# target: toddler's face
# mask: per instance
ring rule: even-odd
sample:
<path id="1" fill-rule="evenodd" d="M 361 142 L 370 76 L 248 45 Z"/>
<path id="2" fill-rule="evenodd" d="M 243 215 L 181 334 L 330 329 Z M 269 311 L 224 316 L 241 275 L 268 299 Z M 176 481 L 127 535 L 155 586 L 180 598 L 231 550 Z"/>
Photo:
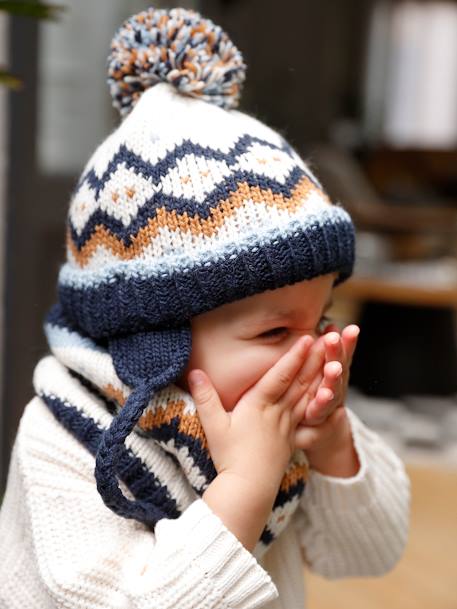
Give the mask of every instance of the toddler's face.
<path id="1" fill-rule="evenodd" d="M 322 328 L 322 318 L 330 303 L 335 274 L 328 274 L 314 279 L 258 294 L 222 306 L 192 318 L 192 352 L 187 368 L 175 384 L 188 391 L 187 375 L 194 367 L 204 370 L 211 380 L 226 410 L 232 410 L 243 394 L 270 369 L 301 335 L 308 334 L 314 337 L 320 336 Z"/>

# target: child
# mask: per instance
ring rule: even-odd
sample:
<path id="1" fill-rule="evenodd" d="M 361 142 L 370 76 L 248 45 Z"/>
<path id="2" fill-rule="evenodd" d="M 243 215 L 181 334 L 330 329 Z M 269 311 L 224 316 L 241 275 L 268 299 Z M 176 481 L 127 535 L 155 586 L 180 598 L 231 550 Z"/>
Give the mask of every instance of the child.
<path id="1" fill-rule="evenodd" d="M 51 353 L 38 361 L 33 378 L 36 395 L 26 406 L 13 448 L 7 488 L 0 516 L 0 608 L 166 609 L 263 607 L 297 609 L 305 607 L 302 564 L 329 578 L 383 574 L 394 566 L 403 552 L 408 531 L 409 483 L 403 466 L 392 450 L 345 406 L 348 373 L 358 334 L 356 325 L 340 331 L 324 317 L 334 286 L 351 275 L 354 255 L 354 228 L 346 211 L 329 201 L 317 179 L 282 137 L 257 120 L 235 110 L 245 69 L 240 53 L 222 30 L 192 11 L 149 9 L 131 18 L 116 32 L 109 61 L 109 82 L 114 102 L 125 118 L 90 158 L 71 199 L 67 234 L 67 261 L 59 272 L 58 301 L 46 317 L 45 330 Z"/>

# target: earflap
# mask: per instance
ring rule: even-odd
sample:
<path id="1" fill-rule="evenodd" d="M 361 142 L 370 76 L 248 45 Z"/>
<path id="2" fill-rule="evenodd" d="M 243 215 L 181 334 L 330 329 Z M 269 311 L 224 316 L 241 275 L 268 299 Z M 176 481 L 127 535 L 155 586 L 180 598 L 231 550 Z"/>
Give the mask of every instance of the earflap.
<path id="1" fill-rule="evenodd" d="M 98 490 L 105 504 L 118 515 L 139 520 L 154 526 L 158 519 L 154 503 L 144 500 L 130 500 L 125 497 L 118 485 L 118 468 L 121 456 L 125 449 L 124 441 L 134 428 L 154 394 L 176 380 L 184 370 L 189 360 L 191 351 L 191 332 L 190 321 L 184 325 L 174 328 L 157 329 L 130 335 L 109 339 L 108 347 L 114 366 L 119 377 L 123 382 L 132 388 L 132 392 L 120 412 L 113 420 L 109 428 L 103 434 L 96 456 L 95 476 Z"/>

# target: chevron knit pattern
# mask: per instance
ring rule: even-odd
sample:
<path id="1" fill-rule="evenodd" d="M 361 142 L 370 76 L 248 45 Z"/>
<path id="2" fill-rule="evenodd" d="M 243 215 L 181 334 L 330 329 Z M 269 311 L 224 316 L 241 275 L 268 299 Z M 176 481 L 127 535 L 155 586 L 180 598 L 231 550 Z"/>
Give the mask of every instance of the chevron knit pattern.
<path id="1" fill-rule="evenodd" d="M 146 92 L 122 125 L 95 153 L 83 174 L 70 204 L 67 238 L 67 262 L 59 273 L 59 296 L 67 314 L 91 336 L 100 337 L 122 332 L 136 332 L 143 327 L 182 322 L 193 316 L 239 298 L 334 271 L 340 271 L 340 281 L 352 271 L 354 242 L 353 229 L 349 216 L 341 207 L 331 204 L 311 172 L 281 137 L 251 118 L 244 119 L 201 101 L 183 99 L 166 85 L 162 84 Z M 174 114 L 167 129 L 167 109 L 176 105 L 187 118 L 186 123 L 177 127 Z M 165 115 L 155 119 L 151 117 L 161 106 Z"/>
<path id="2" fill-rule="evenodd" d="M 116 475 L 121 480 L 123 491 L 147 506 L 146 515 L 142 520 L 152 528 L 160 518 L 177 518 L 188 505 L 184 489 L 189 483 L 196 495 L 201 496 L 216 474 L 208 449 L 206 438 L 191 395 L 171 384 L 154 396 L 145 409 L 132 435 L 121 450 L 116 469 Z M 124 405 L 132 391 L 117 376 L 110 354 L 90 339 L 83 336 L 70 326 L 64 325 L 63 318 L 56 316 L 53 323 L 48 323 L 45 327 L 52 354 L 43 358 L 37 365 L 34 375 L 34 390 L 44 401 L 57 419 L 83 443 L 95 457 L 102 437 Z M 285 473 L 270 516 L 256 549 L 256 554 L 259 558 L 285 527 L 299 503 L 308 473 L 306 458 L 302 451 L 296 451 Z M 136 433 L 150 438 L 158 446 L 153 469 L 148 468 L 134 449 Z"/>
<path id="3" fill-rule="evenodd" d="M 109 84 L 114 103 L 125 117 L 120 125 L 96 150 L 85 167 L 71 199 L 67 225 L 67 260 L 58 273 L 58 303 L 50 310 L 45 323 L 72 329 L 107 351 L 119 381 L 132 390 L 117 397 L 122 407 L 107 430 L 92 437 L 98 438 L 95 473 L 97 487 L 106 505 L 120 515 L 154 524 L 157 515 L 141 492 L 133 502 L 122 492 L 118 482 L 125 456 L 125 442 L 147 410 L 150 399 L 173 383 L 185 369 L 191 352 L 190 318 L 222 304 L 336 271 L 338 283 L 351 275 L 354 258 L 354 229 L 349 216 L 339 205 L 332 204 L 311 171 L 282 136 L 254 118 L 236 110 L 246 67 L 239 52 L 220 28 L 194 12 L 181 9 L 157 10 L 151 8 L 128 19 L 115 34 L 108 62 Z M 167 427 L 170 440 L 177 442 L 182 427 Z M 206 481 L 215 472 L 202 468 Z M 198 458 L 204 460 L 205 448 L 202 443 Z"/>
<path id="4" fill-rule="evenodd" d="M 177 323 L 230 301 L 337 270 L 341 281 L 352 272 L 354 249 L 353 225 L 346 211 L 330 202 L 316 179 L 283 138 L 254 119 L 234 111 L 228 112 L 199 100 L 185 99 L 164 83 L 145 92 L 133 111 L 91 158 L 77 186 L 70 205 L 67 236 L 67 261 L 59 274 L 59 295 L 67 314 L 91 336 L 101 337 L 123 332 L 134 332 L 148 326 Z"/>

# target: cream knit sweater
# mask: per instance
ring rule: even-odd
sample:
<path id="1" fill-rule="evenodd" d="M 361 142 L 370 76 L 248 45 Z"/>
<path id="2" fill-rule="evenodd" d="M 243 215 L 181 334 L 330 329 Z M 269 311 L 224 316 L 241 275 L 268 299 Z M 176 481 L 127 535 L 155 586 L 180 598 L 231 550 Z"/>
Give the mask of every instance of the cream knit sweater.
<path id="1" fill-rule="evenodd" d="M 160 520 L 153 534 L 141 523 L 119 517 L 105 507 L 96 489 L 93 472 L 94 460 L 90 453 L 58 423 L 39 397 L 34 397 L 26 407 L 13 449 L 7 488 L 0 514 L 0 609 L 255 609 L 303 609 L 305 605 L 303 565 L 327 578 L 354 576 L 379 576 L 392 569 L 403 553 L 408 533 L 410 486 L 402 463 L 378 435 L 371 431 L 348 409 L 355 445 L 362 465 L 354 478 L 340 479 L 324 476 L 312 470 L 301 503 L 289 525 L 260 561 L 256 560 L 201 499 L 192 496 L 188 507 L 177 520 Z M 142 460 L 152 466 L 156 448 L 152 442 L 140 437 Z"/>

